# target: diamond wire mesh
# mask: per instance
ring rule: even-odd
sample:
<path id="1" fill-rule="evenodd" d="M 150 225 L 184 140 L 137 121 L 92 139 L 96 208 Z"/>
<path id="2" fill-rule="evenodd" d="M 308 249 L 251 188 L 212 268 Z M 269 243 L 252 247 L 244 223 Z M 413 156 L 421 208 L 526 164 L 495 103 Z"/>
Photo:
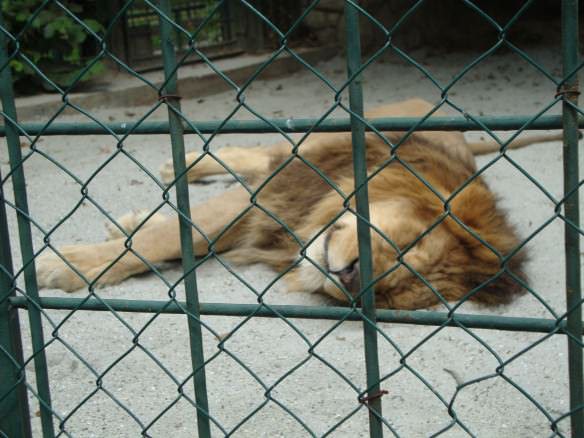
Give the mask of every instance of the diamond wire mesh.
<path id="1" fill-rule="evenodd" d="M 160 16 L 162 33 L 178 32 L 189 41 L 190 50 L 175 63 L 172 50 L 165 50 L 166 81 L 156 85 L 132 70 L 108 50 L 107 34 L 133 2 L 127 0 L 102 36 L 95 33 L 59 1 L 43 1 L 22 30 L 14 36 L 1 28 L 7 51 L 2 61 L 5 132 L 9 145 L 11 169 L 2 179 L 2 188 L 9 180 L 19 192 L 13 202 L 3 197 L 4 207 L 17 213 L 24 265 L 14 273 L 7 257 L 2 260 L 3 312 L 7 314 L 9 303 L 29 308 L 33 353 L 21 358 L 2 344 L 2 359 L 13 371 L 1 395 L 3 403 L 19 397 L 18 389 L 24 385 L 39 403 L 44 436 L 71 436 L 67 424 L 96 395 L 107 397 L 133 420 L 143 436 L 150 436 L 152 427 L 179 402 L 189 402 L 197 411 L 200 436 L 208 436 L 211 426 L 224 435 L 236 434 L 270 402 L 278 406 L 309 435 L 318 435 L 302 416 L 275 395 L 279 386 L 313 359 L 337 375 L 356 395 L 355 407 L 324 431 L 323 436 L 334 433 L 359 412 L 369 409 L 372 436 L 378 436 L 384 428 L 398 437 L 399 431 L 378 404 L 362 402 L 398 373 L 406 371 L 428 389 L 446 409 L 451 420 L 433 435 L 440 435 L 456 428 L 474 436 L 470 427 L 459 417 L 454 406 L 457 396 L 467 387 L 496 377 L 509 383 L 548 420 L 551 436 L 566 436 L 557 424 L 571 415 L 573 436 L 584 406 L 577 403 L 559 415 L 550 413 L 531 393 L 506 373 L 506 367 L 558 332 L 566 334 L 574 350 L 581 350 L 581 325 L 569 328 L 565 321 L 572 314 L 580 320 L 581 298 L 576 298 L 564 314 L 554 310 L 540 294 L 507 267 L 509 259 L 557 218 L 570 230 L 581 233 L 578 223 L 563 207 L 573 198 L 582 183 L 577 176 L 566 188 L 564 196 L 557 198 L 506 151 L 510 142 L 524 130 L 536 126 L 549 109 L 561 102 L 574 112 L 582 113 L 569 94 L 559 93 L 534 116 L 515 121 L 518 130 L 509 140 L 501 141 L 484 120 L 463 110 L 448 93 L 470 71 L 504 46 L 535 68 L 561 91 L 574 80 L 582 64 L 574 61 L 559 79 L 506 38 L 507 32 L 535 1 L 526 1 L 512 18 L 501 26 L 471 1 L 461 1 L 488 22 L 499 35 L 495 44 L 459 71 L 450 82 L 443 84 L 424 66 L 393 43 L 393 37 L 427 1 L 416 1 L 392 27 L 388 29 L 355 2 L 346 1 L 347 15 L 355 14 L 385 35 L 385 44 L 361 63 L 358 49 L 346 82 L 337 87 L 288 45 L 288 38 L 319 3 L 313 0 L 288 31 L 279 29 L 251 3 L 244 0 L 238 2 L 278 36 L 280 45 L 241 86 L 230 79 L 196 46 L 197 36 L 225 2 L 218 0 L 214 11 L 196 30 L 184 29 L 169 17 L 167 1 L 145 3 Z M 329 274 L 307 255 L 306 248 L 347 211 L 355 216 L 364 227 L 380 233 L 369 221 L 366 211 L 353 208 L 351 203 L 375 175 L 394 162 L 404 167 L 441 200 L 445 212 L 407 247 L 402 249 L 386 235 L 382 237 L 400 254 L 395 265 L 363 286 L 357 297 L 348 295 L 349 309 L 336 313 L 337 322 L 313 341 L 290 319 L 290 309 L 269 304 L 266 299 L 273 285 L 304 259 L 313 264 L 324 276 Z M 522 174 L 554 204 L 554 213 L 509 254 L 503 255 L 452 213 L 450 202 L 478 177 L 502 160 Z M 63 261 L 85 281 L 88 292 L 86 298 L 53 303 L 53 307 L 71 310 L 58 322 L 45 310 L 51 303 L 38 298 L 33 259 L 48 249 L 60 254 L 50 238 L 86 203 L 90 203 L 126 237 L 126 249 L 95 278 L 86 278 L 63 257 Z M 500 153 L 481 167 L 477 172 L 446 199 L 397 153 L 409 136 L 423 125 L 431 127 L 430 116 L 444 106 L 463 114 L 467 129 L 480 129 L 501 144 Z M 364 119 L 353 93 L 360 93 L 359 77 L 386 52 L 394 53 L 425 76 L 441 93 L 441 99 L 426 117 L 406 123 L 407 133 L 394 145 L 381 133 L 381 126 Z M 448 218 L 454 220 L 500 260 L 501 271 L 455 304 L 447 302 L 437 289 L 404 260 L 405 254 Z M 550 321 L 539 329 L 547 334 L 508 357 L 503 357 L 471 327 L 480 326 L 479 319 L 462 315 L 457 310 L 483 287 L 505 273 L 511 276 L 548 310 Z M 319 118 L 307 121 L 306 133 L 296 142 L 289 134 L 295 126 L 265 117 L 246 101 L 246 93 L 261 74 L 283 53 L 291 56 L 334 93 L 334 103 Z M 260 290 L 233 269 L 214 248 L 223 233 L 250 209 L 259 209 L 285 229 L 297 243 L 301 257 Z M 259 201 L 259 194 L 289 163 L 299 160 L 315 172 L 344 199 L 344 209 L 309 242 L 303 242 L 289 227 Z M 351 117 L 355 143 L 359 143 L 359 129 L 371 130 L 390 147 L 391 155 L 376 171 L 357 180 L 355 190 L 346 194 L 325 174 L 302 155 L 302 146 L 310 133 L 327 129 L 328 117 L 338 109 Z M 88 61 L 85 69 L 68 88 L 61 88 L 42 72 L 19 45 L 19 38 L 47 6 L 56 6 L 85 29 L 101 51 Z M 397 318 L 397 314 L 362 310 L 359 304 L 380 280 L 401 267 L 405 267 L 435 294 L 446 314 L 434 314 L 436 327 L 410 349 L 402 349 L 374 320 Z M 68 99 L 83 75 L 98 61 L 107 58 L 162 97 L 137 122 L 121 133 Z M 459 383 L 450 399 L 436 390 L 431 382 L 411 364 L 410 358 L 448 326 L 458 327 L 491 354 L 497 363 L 494 372 Z M 278 132 L 290 145 L 290 154 L 271 176 L 254 188 L 241 178 L 211 149 L 212 142 L 244 109 L 258 119 L 246 129 Z M 214 239 L 208 238 L 189 215 L 186 173 L 207 157 L 217 161 L 250 195 L 250 205 Z M 228 347 L 228 341 L 260 314 L 278 318 L 305 342 L 309 354 L 272 382 L 263 379 Z M 161 189 L 162 199 L 131 233 L 126 232 L 91 193 L 88 186 L 120 156 L 129 159 Z M 73 110 L 91 120 L 102 133 L 114 137 L 117 149 L 86 178 L 80 178 L 37 145 L 65 110 Z M 379 368 L 375 358 L 367 357 L 368 369 L 374 376 L 363 388 L 316 350 L 345 320 L 362 320 L 367 331 L 366 340 L 377 335 L 392 346 L 399 358 L 399 366 L 378 376 Z M 236 94 L 236 105 L 223 121 L 205 126 L 189 119 L 181 110 L 175 95 L 175 75 L 188 56 L 198 55 Z M 147 421 L 134 413 L 131 407 L 102 382 L 135 350 L 141 351 L 175 384 L 179 394 L 157 415 Z M 258 305 L 238 310 L 243 320 L 225 337 L 200 318 L 194 271 L 209 259 L 215 260 L 257 297 Z M 227 355 L 264 389 L 264 400 L 232 426 L 226 429 L 207 407 L 204 370 L 222 355 Z M 24 188 L 23 168 L 28 159 L 41 156 L 77 183 L 82 198 L 53 226 L 47 229 L 29 215 Z M 92 306 L 108 312 L 133 334 L 132 346 L 99 371 L 59 332 L 83 308 Z M 169 281 L 158 268 L 132 248 L 132 236 L 162 208 L 170 208 L 182 219 L 184 272 L 178 279 Z M 17 122 L 7 78 L 10 59 L 22 60 L 62 96 L 63 105 L 39 130 Z M 148 265 L 167 290 L 168 300 L 149 307 L 148 303 L 126 303 L 103 299 L 96 289 L 98 281 L 127 253 L 132 253 Z M 141 336 L 164 313 L 186 314 L 190 324 L 193 371 L 185 377 L 178 377 L 144 345 Z M 57 412 L 51 405 L 45 350 L 56 343 L 78 359 L 95 379 L 95 388 L 67 412 Z M 148 125 L 149 116 L 162 107 L 168 107 L 170 123 L 161 129 L 171 132 L 176 178 L 167 187 L 125 147 L 125 140 Z M 204 144 L 201 156 L 187 167 L 184 162 L 183 131 L 195 132 Z M 137 330 L 120 313 L 130 305 L 151 308 L 152 316 Z M 208 241 L 209 254 L 195 261 L 189 252 L 191 227 Z M 203 359 L 200 330 L 212 333 L 219 341 L 216 352 Z M 25 366 L 34 360 L 37 388 L 24 380 Z M 32 249 L 30 225 L 42 233 L 44 242 L 40 248 Z M 30 152 L 21 155 L 18 136 L 26 137 L 31 143 Z M 177 299 L 177 289 L 185 283 L 187 302 Z M 52 329 L 47 341 L 43 335 L 41 320 Z M 347 105 L 341 97 L 351 88 L 351 105 Z M 582 380 L 572 382 L 572 392 L 581 391 Z M 530 321 L 525 321 L 518 330 L 529 330 Z M 195 397 L 185 389 L 195 383 Z M 170 198 L 173 189 L 179 194 L 176 203 Z M 349 25 L 349 39 L 357 39 Z M 24 289 L 15 279 L 25 278 Z"/>

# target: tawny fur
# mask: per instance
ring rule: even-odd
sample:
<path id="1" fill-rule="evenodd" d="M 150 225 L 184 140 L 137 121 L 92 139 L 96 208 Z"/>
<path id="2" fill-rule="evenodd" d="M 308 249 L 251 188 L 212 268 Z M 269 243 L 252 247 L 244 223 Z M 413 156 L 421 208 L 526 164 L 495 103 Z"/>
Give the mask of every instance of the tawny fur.
<path id="1" fill-rule="evenodd" d="M 372 252 L 377 306 L 399 309 L 411 309 L 431 306 L 442 300 L 455 301 L 467 296 L 488 304 L 506 303 L 522 291 L 524 254 L 519 252 L 509 259 L 504 258 L 517 249 L 520 241 L 515 231 L 497 205 L 496 198 L 481 177 L 472 178 L 476 168 L 474 154 L 493 152 L 501 147 L 495 142 L 467 143 L 460 132 L 416 132 L 400 145 L 393 156 L 386 142 L 370 132 L 366 136 L 368 174 L 375 174 L 368 184 L 372 230 Z M 357 269 L 349 269 L 358 258 L 355 216 L 344 208 L 345 200 L 337 191 L 350 195 L 354 189 L 351 135 L 347 133 L 312 134 L 299 149 L 299 154 L 262 187 L 255 198 L 256 205 L 227 230 L 223 229 L 249 205 L 249 194 L 241 188 L 234 189 L 192 209 L 193 220 L 211 241 L 221 235 L 210 249 L 208 240 L 193 231 L 195 254 L 204 256 L 211 248 L 235 263 L 264 263 L 279 271 L 295 266 L 286 277 L 290 289 L 323 292 L 343 302 L 359 291 L 343 286 L 356 278 Z M 64 247 L 61 252 L 89 282 L 97 279 L 98 284 L 111 284 L 148 269 L 141 259 L 130 253 L 125 255 L 109 270 L 101 272 L 124 251 L 125 237 L 113 232 L 112 240 L 99 244 Z M 225 148 L 217 152 L 222 161 L 234 171 L 245 177 L 256 188 L 290 156 L 290 145 L 280 144 L 265 148 Z M 180 257 L 177 217 L 162 219 L 156 216 L 132 236 L 132 248 L 152 264 Z M 44 286 L 75 290 L 88 283 L 67 268 L 56 255 L 46 255 L 38 262 L 39 282 Z M 419 98 L 375 109 L 367 114 L 369 118 L 426 115 L 433 107 Z M 225 172 L 223 166 L 205 156 L 187 175 L 190 181 Z M 172 181 L 172 169 L 167 163 L 162 169 L 163 180 Z M 290 232 L 303 242 L 312 242 L 304 250 L 308 257 L 300 257 L 301 248 Z M 398 143 L 404 133 L 384 133 L 389 142 Z M 123 222 L 130 230 L 144 219 L 125 218 Z M 525 146 L 533 141 L 522 140 L 511 143 L 510 148 Z M 555 136 L 540 137 L 534 141 L 557 140 Z M 327 176 L 328 183 L 306 162 Z M 197 159 L 197 154 L 188 154 L 187 163 Z M 271 215 L 287 225 L 287 231 Z M 354 208 L 353 198 L 348 204 Z"/>

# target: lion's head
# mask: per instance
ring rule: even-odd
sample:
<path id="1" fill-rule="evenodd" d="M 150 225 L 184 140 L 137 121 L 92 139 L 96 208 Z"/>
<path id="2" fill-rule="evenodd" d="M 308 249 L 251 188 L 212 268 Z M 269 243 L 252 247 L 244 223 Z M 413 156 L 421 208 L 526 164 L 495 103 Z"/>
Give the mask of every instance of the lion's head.
<path id="1" fill-rule="evenodd" d="M 378 307 L 409 309 L 427 307 L 442 301 L 455 301 L 467 296 L 478 301 L 492 304 L 508 302 L 514 294 L 521 291 L 523 253 L 518 253 L 507 259 L 518 247 L 519 240 L 503 214 L 496 208 L 494 196 L 478 178 L 444 204 L 438 197 L 413 190 L 407 197 L 399 195 L 385 199 L 373 200 L 370 205 L 370 226 L 374 288 Z M 358 296 L 362 290 L 358 242 L 357 217 L 352 211 L 347 211 L 325 230 L 317 230 L 305 252 L 306 257 L 292 274 L 292 288 L 319 290 L 338 300 L 346 302 Z"/>

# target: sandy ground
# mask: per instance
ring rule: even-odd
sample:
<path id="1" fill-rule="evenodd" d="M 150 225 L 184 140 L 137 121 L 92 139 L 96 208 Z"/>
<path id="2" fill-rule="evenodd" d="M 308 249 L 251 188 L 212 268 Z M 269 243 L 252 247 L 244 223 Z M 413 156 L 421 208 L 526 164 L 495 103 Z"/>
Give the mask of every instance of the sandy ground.
<path id="1" fill-rule="evenodd" d="M 244 437 L 261 437 L 322 435 L 341 422 L 331 435 L 341 437 L 368 436 L 367 409 L 359 408 L 356 392 L 343 379 L 347 378 L 360 390 L 365 386 L 362 324 L 322 321 L 204 317 L 204 322 L 220 335 L 231 335 L 219 355 L 217 338 L 206 330 L 204 336 L 206 358 L 216 355 L 207 367 L 210 412 L 225 431 Z M 565 337 L 553 336 L 517 357 L 517 353 L 545 337 L 540 334 L 472 330 L 472 335 L 461 330 L 388 324 L 379 324 L 386 336 L 408 355 L 405 368 L 384 381 L 383 415 L 399 436 L 422 437 L 437 433 L 453 421 L 447 410 L 458 384 L 494 374 L 500 360 L 507 361 L 502 377 L 489 378 L 463 388 L 452 405 L 458 419 L 476 436 L 536 437 L 553 435 L 548 417 L 556 420 L 568 411 L 567 353 Z M 48 311 L 45 329 L 54 410 L 64 419 L 63 429 L 73 437 L 135 437 L 146 427 L 148 436 L 195 437 L 196 433 L 195 409 L 185 398 L 178 398 L 178 384 L 190 377 L 191 369 L 186 318 L 179 316 Z M 497 54 L 467 73 L 450 91 L 452 101 L 474 115 L 535 114 L 552 101 L 556 87 L 517 55 Z M 265 117 L 298 118 L 318 116 L 334 102 L 331 90 L 310 72 L 303 72 L 270 81 L 259 79 L 248 89 L 246 102 Z M 161 189 L 127 157 L 119 153 L 88 183 L 89 195 L 114 217 L 138 208 L 154 208 L 162 202 Z M 483 173 L 523 236 L 529 235 L 553 215 L 553 203 L 510 163 L 500 159 Z M 32 216 L 48 230 L 73 209 L 80 199 L 80 185 L 40 154 L 33 154 L 25 164 Z M 556 219 L 527 245 L 531 258 L 527 270 L 533 287 L 556 313 L 564 312 L 563 225 Z M 417 96 L 433 101 L 439 100 L 439 90 L 416 69 L 389 55 L 369 67 L 363 81 L 367 106 Z M 64 137 L 41 138 L 38 148 L 84 181 L 116 154 L 116 139 L 102 136 Z M 557 199 L 562 193 L 561 144 L 550 143 L 512 152 L 510 156 Z M 255 295 L 213 259 L 197 269 L 201 302 L 255 303 Z M 53 233 L 52 241 L 57 244 L 104 240 L 104 216 L 87 201 Z M 132 135 L 124 141 L 124 151 L 154 174 L 170 154 L 169 137 Z M 101 298 L 167 299 L 167 291 L 162 281 L 149 273 L 98 291 Z M 437 53 L 419 51 L 411 53 L 444 84 L 479 53 Z M 221 120 L 233 110 L 235 93 L 223 93 L 212 97 L 182 101 L 184 113 L 193 120 Z M 460 312 L 550 318 L 550 312 L 535 298 L 526 294 L 507 307 L 482 308 L 468 302 Z M 319 305 L 330 304 L 324 296 L 288 292 L 277 282 L 267 295 L 268 303 Z M 278 140 L 278 135 L 221 135 L 213 140 L 212 149 L 235 144 L 252 146 Z M 151 110 L 147 106 L 123 109 L 95 109 L 90 112 L 101 121 L 136 120 Z M 261 291 L 276 275 L 261 265 L 237 269 L 243 278 Z M 387 340 L 380 338 L 381 375 L 386 376 L 399 367 L 400 356 Z M 192 203 L 199 202 L 229 186 L 229 178 L 216 178 L 212 184 L 191 186 Z M 335 85 L 343 83 L 345 61 L 339 57 L 316 66 Z M 553 74 L 558 74 L 559 54 L 556 48 L 527 51 Z M 174 263 L 162 272 L 171 283 L 180 277 L 180 266 Z M 469 435 L 456 425 L 440 436 L 457 437 Z M 202 142 L 192 135 L 186 138 L 188 150 L 198 150 Z M 327 335 L 314 351 L 323 361 L 309 354 L 309 345 Z M 70 296 L 58 290 L 42 290 L 42 296 Z M 57 121 L 86 121 L 83 115 L 60 117 Z M 26 353 L 30 354 L 29 330 L 23 322 Z M 182 388 L 189 397 L 194 397 L 191 378 Z M 34 436 L 40 436 L 40 421 L 33 415 Z M 165 119 L 164 109 L 149 116 L 149 120 Z M 8 169 L 5 148 L 1 157 L 3 175 Z M 557 425 L 564 434 L 570 429 L 566 419 Z M 20 264 L 17 241 L 13 241 L 16 264 Z M 16 236 L 16 222 L 11 214 L 10 231 Z M 275 385 L 266 404 L 265 388 Z M 253 117 L 243 109 L 235 118 Z M 35 231 L 37 249 L 41 246 L 41 234 Z M 480 157 L 480 166 L 489 162 L 493 157 Z M 72 297 L 85 297 L 88 291 L 77 291 Z M 96 390 L 97 375 L 104 390 Z M 214 436 L 222 436 L 221 430 L 214 426 Z M 558 104 L 547 113 L 560 113 Z M 305 428 L 283 406 L 304 422 Z M 4 187 L 11 199 L 11 186 Z M 32 401 L 33 414 L 39 406 Z"/>

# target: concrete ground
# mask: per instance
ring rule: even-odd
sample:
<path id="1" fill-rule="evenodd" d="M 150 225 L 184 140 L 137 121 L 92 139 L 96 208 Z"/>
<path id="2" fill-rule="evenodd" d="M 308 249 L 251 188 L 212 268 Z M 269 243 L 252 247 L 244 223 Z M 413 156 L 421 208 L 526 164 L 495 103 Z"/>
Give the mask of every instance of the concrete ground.
<path id="1" fill-rule="evenodd" d="M 408 353 L 407 367 L 383 381 L 383 414 L 398 436 L 423 437 L 437 433 L 450 424 L 449 402 L 457 419 L 477 437 L 546 437 L 554 434 L 549 423 L 569 411 L 566 338 L 553 335 L 517 357 L 518 353 L 546 337 L 541 334 L 480 330 L 441 329 L 399 324 L 379 324 L 387 339 L 379 338 L 381 373 L 384 377 L 400 366 L 400 357 L 388 339 Z M 206 367 L 211 415 L 224 430 L 240 437 L 321 436 L 339 423 L 331 436 L 356 437 L 368 435 L 367 413 L 345 378 L 361 390 L 365 387 L 362 324 L 351 321 L 336 326 L 333 321 L 216 317 L 202 318 L 221 338 L 231 334 L 220 353 L 216 336 L 204 330 L 205 357 L 215 357 Z M 62 427 L 72 437 L 135 437 L 148 427 L 146 436 L 195 437 L 196 411 L 185 398 L 178 398 L 178 385 L 187 379 L 182 391 L 193 398 L 186 317 L 127 313 L 46 311 L 45 331 L 54 410 L 65 420 Z M 162 202 L 161 190 L 132 160 L 137 160 L 156 176 L 160 165 L 171 156 L 168 136 L 133 135 L 124 141 L 124 154 L 116 154 L 116 139 L 107 136 L 43 137 L 36 147 L 84 181 L 114 157 L 88 184 L 89 193 L 110 215 L 119 216 L 131 209 L 154 208 Z M 554 99 L 555 86 L 516 54 L 503 53 L 490 57 L 467 73 L 450 91 L 451 100 L 473 115 L 534 115 Z M 248 89 L 246 103 L 267 118 L 301 118 L 318 116 L 333 103 L 334 93 L 311 73 L 304 70 L 279 79 L 259 79 Z M 552 202 L 508 161 L 500 160 L 486 170 L 484 176 L 522 235 L 527 237 L 554 214 Z M 80 185 L 39 153 L 34 153 L 25 163 L 31 213 L 41 226 L 49 230 L 80 201 Z M 527 271 L 532 286 L 557 314 L 564 313 L 563 223 L 556 219 L 530 241 Z M 441 93 L 418 70 L 391 56 L 385 56 L 365 71 L 364 93 L 367 106 L 418 96 L 435 102 Z M 508 154 L 558 200 L 562 192 L 562 152 L 560 143 L 547 143 Z M 254 303 L 256 296 L 214 259 L 197 269 L 201 302 Z M 58 244 L 103 240 L 105 217 L 86 201 L 55 232 L 51 241 Z M 166 300 L 165 284 L 154 275 L 146 274 L 98 291 L 101 298 Z M 234 91 L 182 101 L 185 116 L 193 120 L 222 120 L 236 107 Z M 416 51 L 411 53 L 442 83 L 447 82 L 479 53 L 439 53 Z M 468 302 L 459 310 L 464 313 L 550 318 L 550 311 L 528 293 L 506 307 L 486 308 Z M 288 292 L 277 282 L 266 296 L 270 304 L 330 305 L 326 298 L 313 294 Z M 151 105 L 118 108 L 89 108 L 93 116 L 104 122 L 137 120 L 149 112 Z M 221 135 L 212 140 L 212 149 L 234 144 L 250 146 L 278 141 L 279 135 Z M 276 274 L 263 266 L 237 267 L 237 272 L 256 288 L 264 288 Z M 190 186 L 192 204 L 220 192 L 232 183 L 228 178 L 215 178 L 211 184 Z M 316 66 L 335 86 L 342 83 L 345 73 L 344 59 L 337 57 Z M 527 50 L 553 74 L 558 75 L 559 53 L 555 47 Z M 506 362 L 502 376 L 490 377 L 463 388 L 453 400 L 457 385 L 494 374 L 501 361 Z M 42 297 L 86 297 L 87 290 L 70 295 L 58 290 L 42 290 Z M 162 273 L 171 283 L 181 276 L 179 263 L 168 266 Z M 34 436 L 40 436 L 38 404 L 31 400 Z M 26 312 L 21 312 L 26 354 L 31 354 Z M 440 436 L 460 437 L 469 435 L 457 424 Z M 192 135 L 186 137 L 188 150 L 199 150 L 202 142 Z M 57 121 L 80 122 L 88 120 L 81 114 L 58 117 Z M 167 116 L 163 108 L 148 116 L 148 120 L 162 120 Z M 563 418 L 557 426 L 564 436 L 569 433 L 569 421 Z M 0 157 L 3 176 L 9 171 L 5 152 Z M 242 110 L 234 118 L 250 119 L 253 115 Z M 13 248 L 16 264 L 21 263 L 15 238 Z M 309 346 L 326 335 L 310 356 Z M 16 237 L 16 222 L 11 214 L 10 230 Z M 479 158 L 480 166 L 490 162 L 493 155 Z M 42 245 L 41 234 L 35 231 L 37 249 Z M 555 105 L 547 114 L 558 114 L 561 106 Z M 269 400 L 266 404 L 266 387 L 272 387 Z M 224 433 L 213 425 L 214 437 Z M 468 133 L 469 138 L 479 138 L 481 133 Z M 10 184 L 4 187 L 11 200 Z M 34 382 L 31 365 L 28 379 Z"/>

